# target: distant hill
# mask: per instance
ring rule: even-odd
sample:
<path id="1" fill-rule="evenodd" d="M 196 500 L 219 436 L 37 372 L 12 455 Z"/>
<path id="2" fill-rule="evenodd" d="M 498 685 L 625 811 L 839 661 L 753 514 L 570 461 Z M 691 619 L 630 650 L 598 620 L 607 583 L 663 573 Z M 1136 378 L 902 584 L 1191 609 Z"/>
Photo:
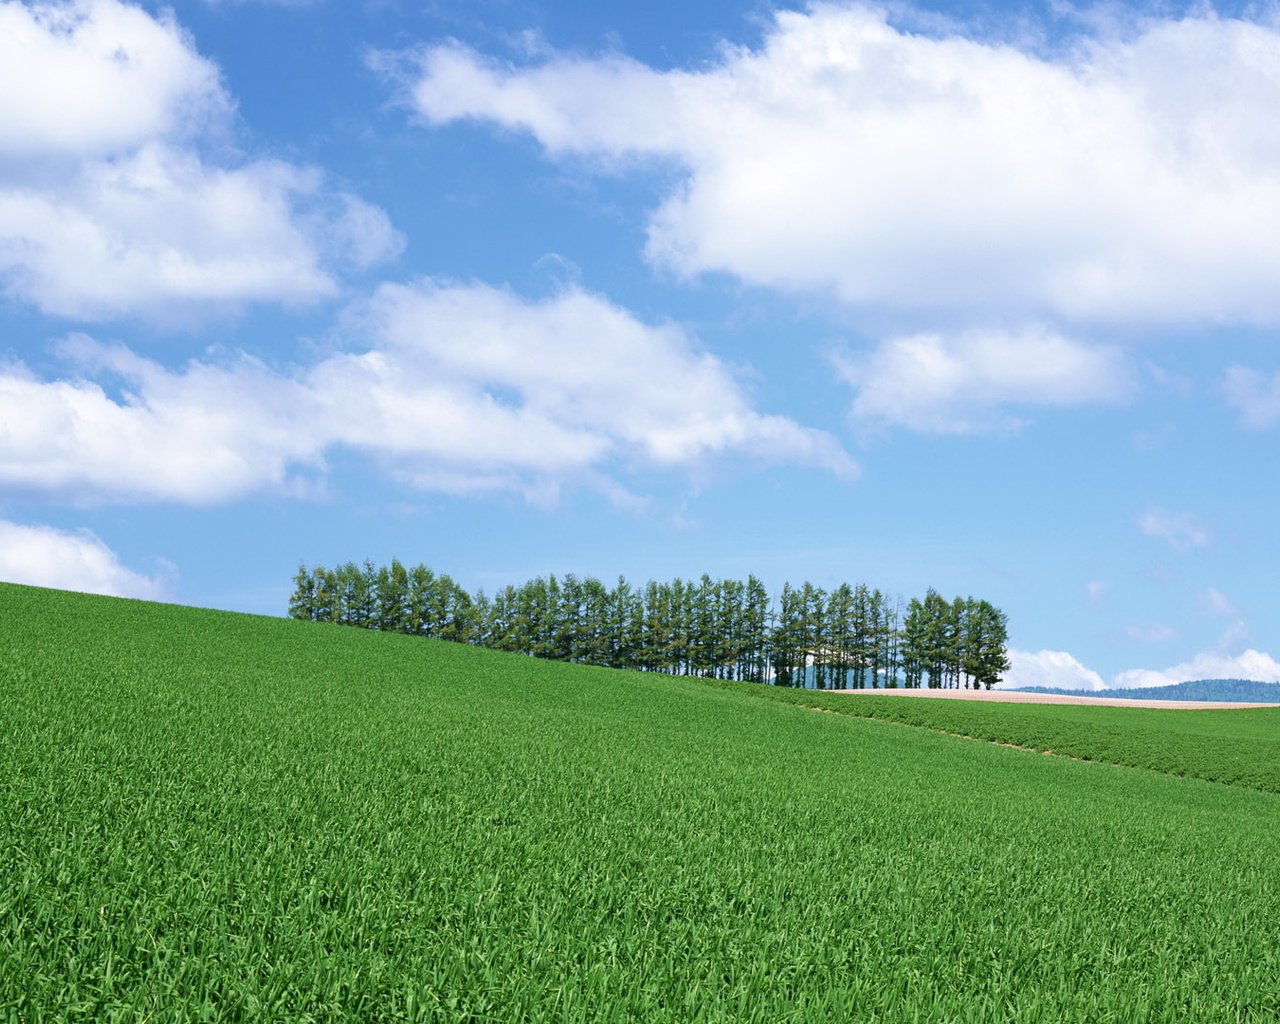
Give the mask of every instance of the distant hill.
<path id="1" fill-rule="evenodd" d="M 1060 688 L 1034 687 L 1019 688 L 1024 692 L 1072 695 L 1087 693 L 1091 696 L 1099 696 L 1136 699 L 1156 699 L 1198 701 L 1272 702 L 1280 703 L 1280 683 L 1269 683 L 1237 679 L 1203 679 L 1155 687 L 1133 688 L 1116 688 L 1086 691 Z"/>

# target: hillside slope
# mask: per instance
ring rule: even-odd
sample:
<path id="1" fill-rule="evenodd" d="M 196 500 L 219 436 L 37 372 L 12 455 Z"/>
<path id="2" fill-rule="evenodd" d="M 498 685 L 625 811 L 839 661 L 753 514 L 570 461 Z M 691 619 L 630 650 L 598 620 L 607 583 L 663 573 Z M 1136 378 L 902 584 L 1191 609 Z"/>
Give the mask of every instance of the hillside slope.
<path id="1" fill-rule="evenodd" d="M 772 702 L 810 707 L 843 715 L 883 721 L 1108 764 L 1147 769 L 1178 777 L 1189 777 L 1280 793 L 1280 708 L 1185 709 L 994 703 L 960 700 L 916 700 L 893 694 L 847 694 L 718 682 L 713 685 Z"/>
<path id="2" fill-rule="evenodd" d="M 1272 794 L 1052 758 L 787 705 L 700 683 L 544 663 L 488 651 L 332 627 L 0 585 L 0 1017 L 31 1021 L 245 1020 L 1036 1021 L 1274 1020 L 1280 1013 L 1280 850 L 1274 840 L 1280 798 Z"/>

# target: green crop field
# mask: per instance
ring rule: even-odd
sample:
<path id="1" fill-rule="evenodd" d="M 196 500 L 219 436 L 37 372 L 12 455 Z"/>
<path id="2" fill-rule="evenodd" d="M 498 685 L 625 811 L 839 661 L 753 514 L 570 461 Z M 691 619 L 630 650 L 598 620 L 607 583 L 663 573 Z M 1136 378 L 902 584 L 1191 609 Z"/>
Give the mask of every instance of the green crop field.
<path id="1" fill-rule="evenodd" d="M 1280 793 L 1280 708 L 1199 709 L 1159 709 L 1136 707 L 988 703 L 869 694 L 852 695 L 719 682 L 714 685 L 774 701 L 892 722 L 1095 761 L 1135 767 Z"/>
<path id="2" fill-rule="evenodd" d="M 0 586 L 0 1022 L 26 1021 L 963 1021 L 1275 1021 L 1280 1010 L 1280 794 L 1258 789 L 1161 773 L 1043 756 L 903 725 L 814 711 L 737 687 L 564 665 L 378 632 Z M 1263 755 L 1280 718 L 1239 712 L 1215 719 L 1240 760 Z M 1052 726 L 1107 736 L 1125 726 L 1114 714 L 1066 719 L 1042 709 Z M 1139 743 L 1159 747 L 1161 722 L 1178 757 L 1182 717 L 1144 719 Z M 1242 765 L 1240 778 L 1270 778 L 1268 765 Z"/>

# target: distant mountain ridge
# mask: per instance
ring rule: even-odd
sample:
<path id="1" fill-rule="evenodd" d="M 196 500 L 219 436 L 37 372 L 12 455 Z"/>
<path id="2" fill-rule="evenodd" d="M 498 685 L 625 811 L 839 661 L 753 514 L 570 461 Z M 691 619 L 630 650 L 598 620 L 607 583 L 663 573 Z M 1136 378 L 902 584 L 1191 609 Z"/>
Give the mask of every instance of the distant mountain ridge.
<path id="1" fill-rule="evenodd" d="M 1093 696 L 1139 699 L 1156 699 L 1198 701 L 1270 702 L 1280 704 L 1280 684 L 1238 679 L 1203 679 L 1153 687 L 1131 688 L 1113 688 L 1098 690 L 1086 690 L 1040 687 L 1027 687 L 1017 688 L 1024 692 L 1070 695 L 1086 694 Z"/>

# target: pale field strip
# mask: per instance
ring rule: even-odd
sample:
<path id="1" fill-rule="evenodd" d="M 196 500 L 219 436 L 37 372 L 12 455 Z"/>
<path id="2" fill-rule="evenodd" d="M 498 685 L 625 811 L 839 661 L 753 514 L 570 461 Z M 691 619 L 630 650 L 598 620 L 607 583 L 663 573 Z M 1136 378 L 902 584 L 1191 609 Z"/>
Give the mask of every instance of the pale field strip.
<path id="1" fill-rule="evenodd" d="M 1014 703 L 1067 704 L 1124 707 L 1179 709 L 1236 709 L 1280 707 L 1280 703 L 1168 700 L 1100 697 L 1034 693 L 1005 690 L 939 689 L 839 689 L 820 692 L 854 695 L 882 695 Z"/>

